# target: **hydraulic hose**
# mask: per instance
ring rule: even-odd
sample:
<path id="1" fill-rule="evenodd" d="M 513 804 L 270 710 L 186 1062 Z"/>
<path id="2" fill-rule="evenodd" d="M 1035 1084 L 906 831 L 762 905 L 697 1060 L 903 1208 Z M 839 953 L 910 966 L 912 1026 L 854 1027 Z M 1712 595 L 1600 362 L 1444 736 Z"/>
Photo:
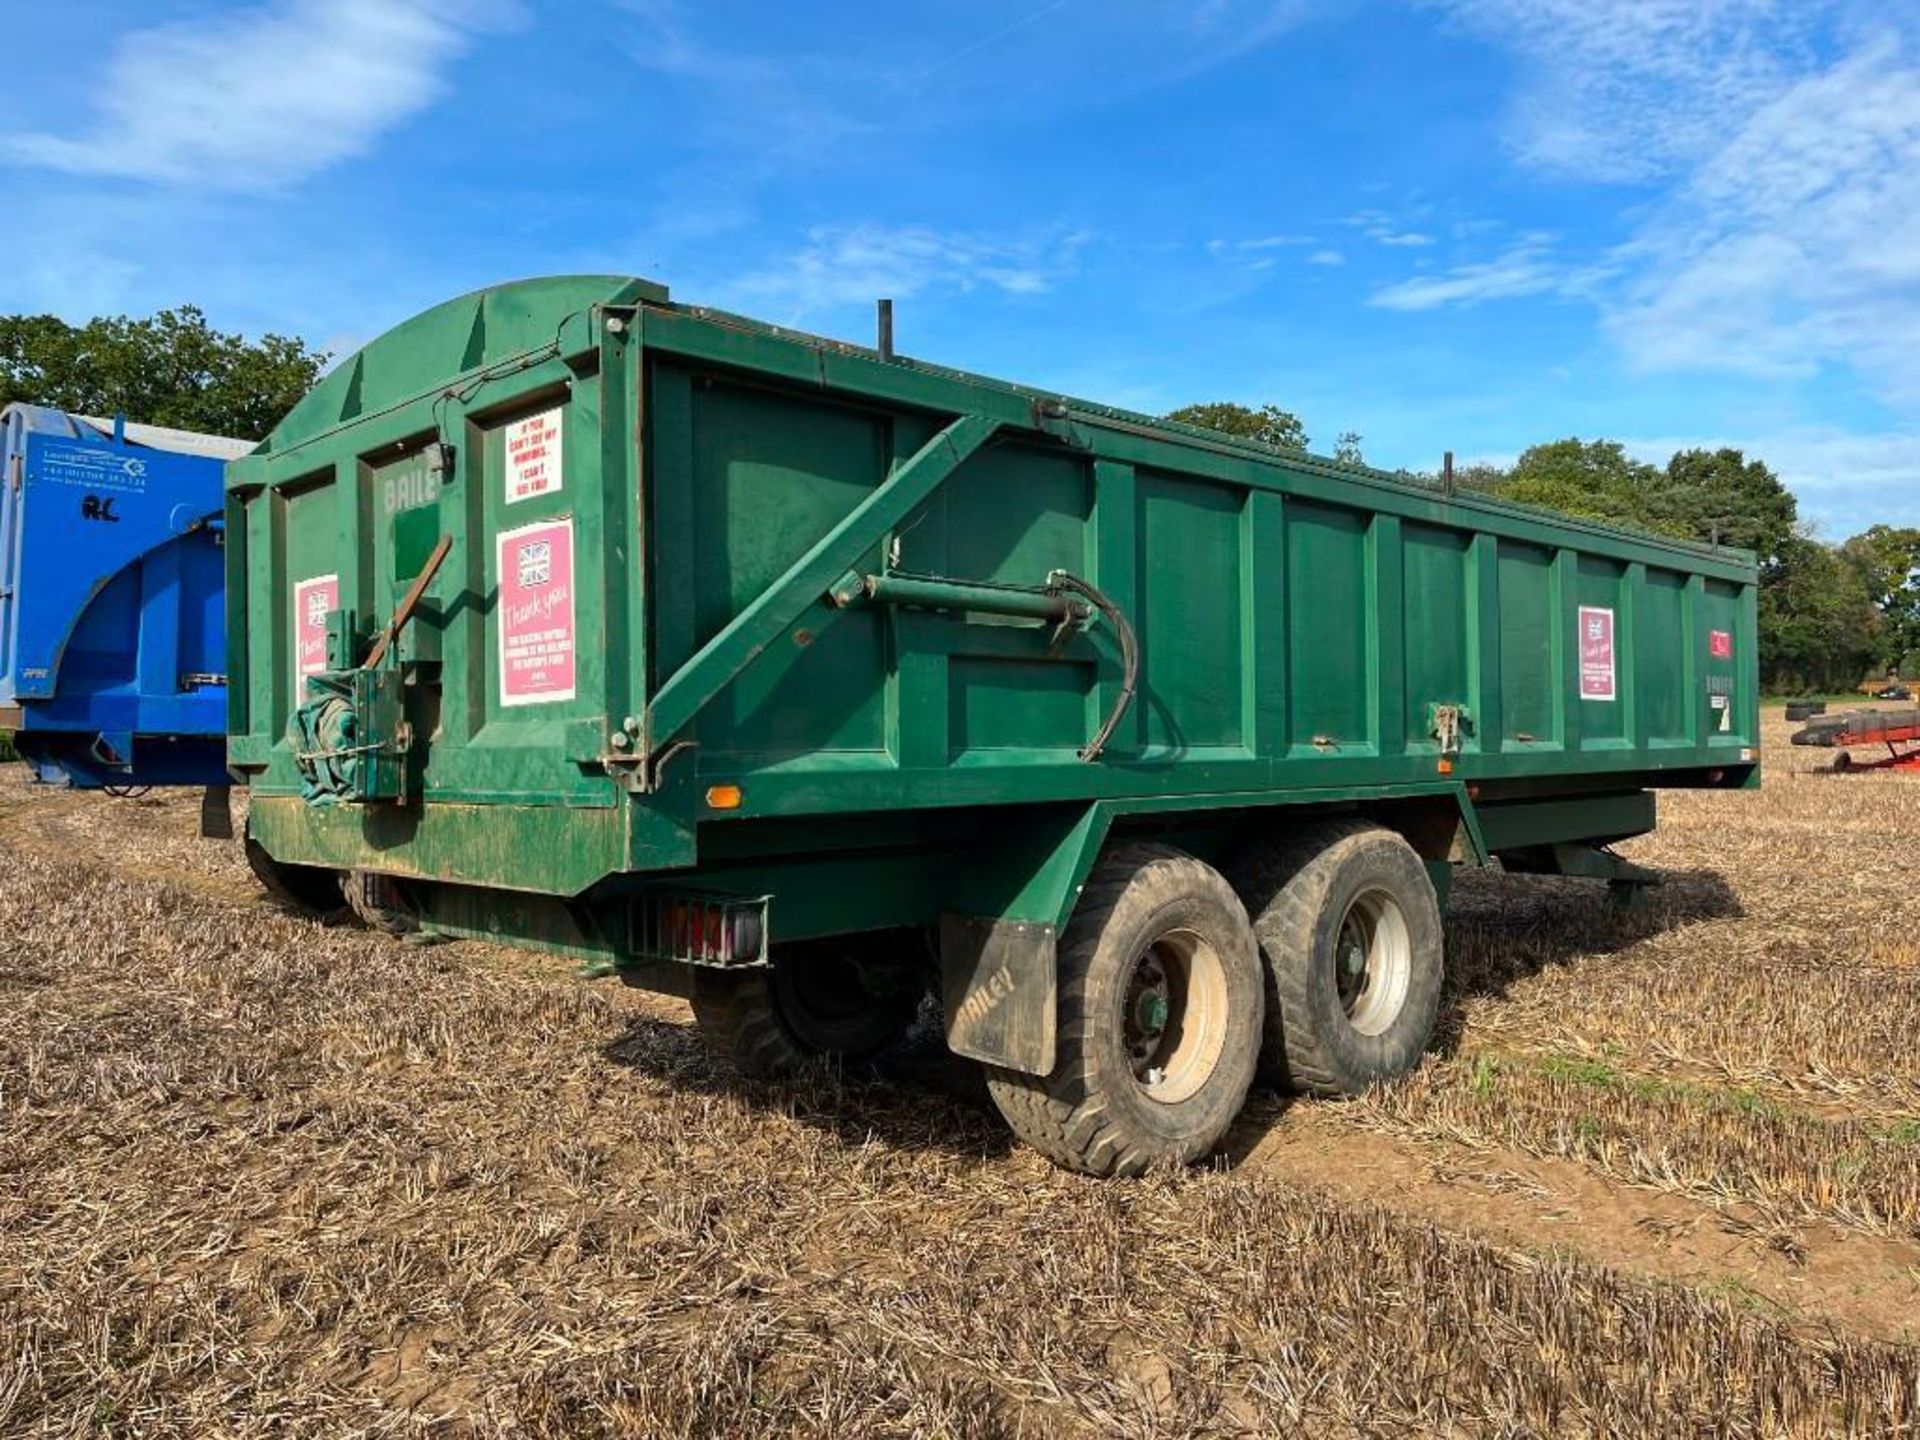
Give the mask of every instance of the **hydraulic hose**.
<path id="1" fill-rule="evenodd" d="M 1090 743 L 1078 752 L 1078 758 L 1086 763 L 1096 760 L 1104 750 L 1131 704 L 1136 692 L 1138 676 L 1138 650 L 1136 636 L 1128 620 L 1112 600 L 1089 582 L 1065 570 L 1055 570 L 1048 575 L 1047 589 L 1051 591 L 1070 591 L 1092 604 L 1113 626 L 1120 648 L 1123 670 L 1121 690 L 1105 721 Z"/>

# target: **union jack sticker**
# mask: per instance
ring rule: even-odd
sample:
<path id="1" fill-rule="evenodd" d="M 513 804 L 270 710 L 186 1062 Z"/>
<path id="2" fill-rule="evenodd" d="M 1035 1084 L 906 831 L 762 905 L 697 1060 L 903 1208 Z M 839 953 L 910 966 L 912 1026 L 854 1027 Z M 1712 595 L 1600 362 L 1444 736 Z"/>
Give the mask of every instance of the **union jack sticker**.
<path id="1" fill-rule="evenodd" d="M 528 542 L 519 547 L 517 559 L 519 584 L 523 587 L 532 587 L 548 584 L 551 578 L 552 558 L 551 541 L 542 539 Z"/>

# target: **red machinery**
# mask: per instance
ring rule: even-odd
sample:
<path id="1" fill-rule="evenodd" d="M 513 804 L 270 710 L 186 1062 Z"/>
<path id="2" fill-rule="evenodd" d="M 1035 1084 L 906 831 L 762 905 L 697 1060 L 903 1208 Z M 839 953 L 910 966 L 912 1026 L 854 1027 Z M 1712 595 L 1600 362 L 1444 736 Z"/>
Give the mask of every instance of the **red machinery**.
<path id="1" fill-rule="evenodd" d="M 1880 711 L 1862 710 L 1813 717 L 1791 737 L 1792 744 L 1838 749 L 1832 768 L 1837 771 L 1856 769 L 1887 769 L 1920 770 L 1920 709 Z M 1846 747 L 1886 745 L 1887 757 L 1856 762 Z"/>

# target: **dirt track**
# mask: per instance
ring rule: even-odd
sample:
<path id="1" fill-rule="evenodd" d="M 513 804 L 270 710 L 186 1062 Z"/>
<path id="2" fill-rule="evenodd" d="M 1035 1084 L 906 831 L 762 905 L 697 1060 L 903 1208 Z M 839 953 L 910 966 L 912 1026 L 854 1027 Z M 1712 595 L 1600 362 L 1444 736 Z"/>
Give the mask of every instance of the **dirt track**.
<path id="1" fill-rule="evenodd" d="M 1920 916 L 1909 872 L 1920 834 L 1920 780 L 1803 774 L 1810 757 L 1775 744 L 1765 793 L 1666 796 L 1662 830 L 1630 851 L 1672 877 L 1648 913 L 1618 918 L 1580 883 L 1466 876 L 1448 938 L 1456 985 L 1446 1045 L 1412 1084 L 1349 1106 L 1254 1103 L 1216 1168 L 1111 1185 L 1065 1177 L 1009 1143 L 973 1075 L 923 1036 L 879 1083 L 825 1075 L 807 1087 L 745 1086 L 708 1059 L 677 1004 L 575 979 L 568 964 L 484 946 L 413 948 L 280 915 L 258 897 L 233 848 L 194 839 L 195 797 L 127 802 L 33 790 L 0 772 L 0 1434 L 891 1434 L 1890 1434 L 1920 1417 Z"/>

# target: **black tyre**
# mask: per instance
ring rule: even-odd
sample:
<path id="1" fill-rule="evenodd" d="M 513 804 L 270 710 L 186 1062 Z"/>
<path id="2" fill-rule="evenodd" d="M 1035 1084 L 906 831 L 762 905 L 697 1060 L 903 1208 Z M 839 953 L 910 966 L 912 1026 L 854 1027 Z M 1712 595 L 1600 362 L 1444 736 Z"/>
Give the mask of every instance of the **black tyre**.
<path id="1" fill-rule="evenodd" d="M 250 868 L 270 897 L 286 909 L 317 918 L 334 919 L 342 916 L 346 908 L 339 874 L 331 869 L 283 863 L 274 860 L 250 834 L 244 841 L 245 857 Z"/>
<path id="2" fill-rule="evenodd" d="M 1169 846 L 1133 844 L 1116 848 L 1097 865 L 1058 947 L 1057 1051 L 1052 1073 L 1043 1077 L 988 1066 L 988 1087 L 995 1104 L 1021 1139 L 1066 1168 L 1096 1175 L 1137 1175 L 1157 1162 L 1192 1162 L 1212 1150 L 1241 1110 L 1258 1062 L 1263 1004 L 1258 957 L 1246 912 L 1226 881 L 1213 868 Z"/>
<path id="3" fill-rule="evenodd" d="M 1421 858 L 1399 834 L 1358 818 L 1329 822 L 1252 854 L 1238 871 L 1241 895 L 1251 913 L 1268 980 L 1264 1068 L 1274 1081 L 1300 1092 L 1327 1096 L 1356 1095 L 1378 1081 L 1406 1074 L 1419 1066 L 1438 1017 L 1444 970 L 1443 932 L 1437 899 Z"/>
<path id="4" fill-rule="evenodd" d="M 769 967 L 738 971 L 695 969 L 690 995 L 694 1015 L 706 1042 L 745 1075 L 761 1079 L 790 1075 L 812 1061 L 828 1057 L 854 1063 L 869 1060 L 900 1038 L 914 1021 L 928 986 L 923 941 L 889 934 L 775 946 Z"/>
<path id="5" fill-rule="evenodd" d="M 366 927 L 394 936 L 405 936 L 418 930 L 418 917 L 408 901 L 403 883 L 396 878 L 371 871 L 352 871 L 340 881 L 340 888 L 351 911 Z"/>

